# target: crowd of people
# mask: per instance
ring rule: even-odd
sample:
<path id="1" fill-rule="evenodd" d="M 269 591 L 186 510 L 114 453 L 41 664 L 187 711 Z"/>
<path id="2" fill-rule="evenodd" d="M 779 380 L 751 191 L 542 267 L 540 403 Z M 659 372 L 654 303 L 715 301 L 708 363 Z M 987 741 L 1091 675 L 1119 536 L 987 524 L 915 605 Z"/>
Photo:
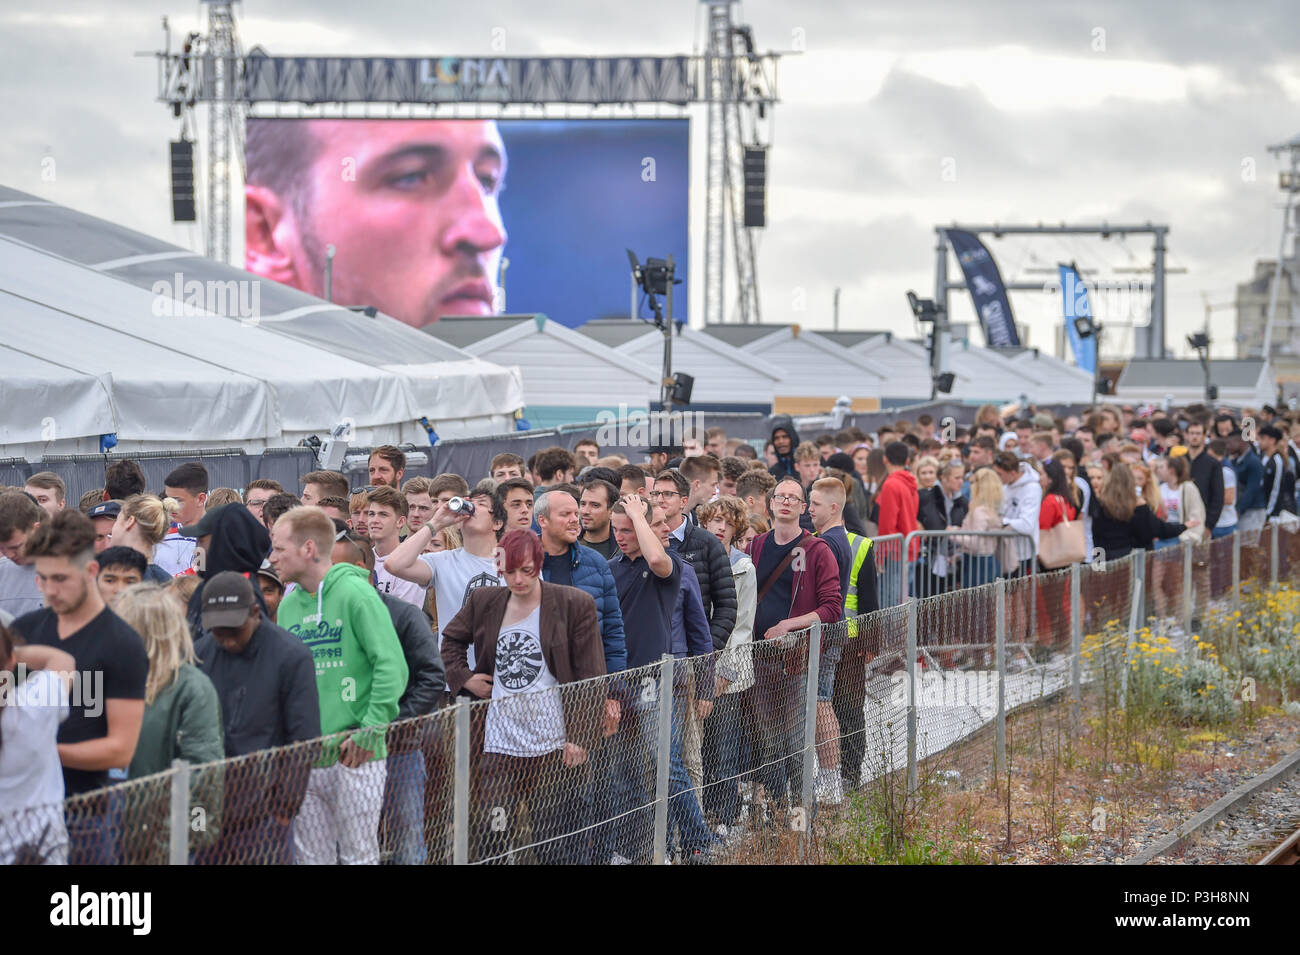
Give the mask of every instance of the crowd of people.
<path id="1" fill-rule="evenodd" d="M 527 841 L 542 862 L 648 863 L 660 714 L 669 709 L 669 840 L 679 861 L 705 864 L 749 827 L 783 827 L 801 807 L 805 657 L 795 635 L 822 624 L 816 693 L 816 801 L 833 805 L 861 781 L 868 666 L 877 649 L 849 619 L 899 602 L 906 593 L 924 596 L 1046 570 L 1296 521 L 1300 423 L 1267 408 L 1244 416 L 1195 406 L 1171 412 L 1105 405 L 1083 416 L 979 410 L 970 428 L 926 416 L 802 440 L 792 419 L 777 415 L 763 450 L 715 428 L 645 452 L 645 463 L 607 454 L 591 439 L 522 457 L 498 453 L 485 475 L 407 476 L 404 452 L 388 445 L 370 452 L 367 486 L 357 488 L 339 471 L 310 471 L 295 489 L 262 478 L 241 489 L 212 488 L 202 463 L 181 464 L 151 493 L 137 461 L 109 463 L 103 484 L 70 507 L 62 479 L 45 471 L 0 494 L 0 861 L 160 861 L 158 826 L 112 800 L 111 783 L 165 771 L 177 757 L 196 764 L 243 756 L 208 797 L 221 811 L 191 846 L 196 862 L 419 863 L 449 861 L 444 809 L 454 761 L 447 732 L 431 732 L 426 717 L 463 699 L 489 702 L 474 708 L 471 797 L 474 859 L 505 861 Z M 1181 569 L 1156 580 L 1154 604 L 1162 616 L 1182 586 Z M 95 811 L 63 812 L 63 799 L 93 793 Z M 660 663 L 673 658 L 671 686 Z"/>

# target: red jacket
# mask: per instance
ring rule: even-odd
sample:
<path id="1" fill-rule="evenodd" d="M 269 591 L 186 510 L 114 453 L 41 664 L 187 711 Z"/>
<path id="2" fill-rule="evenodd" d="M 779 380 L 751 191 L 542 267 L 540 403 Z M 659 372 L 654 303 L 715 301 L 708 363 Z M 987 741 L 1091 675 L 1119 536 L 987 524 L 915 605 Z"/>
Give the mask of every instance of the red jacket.
<path id="1" fill-rule="evenodd" d="M 904 468 L 887 475 L 876 497 L 878 509 L 878 536 L 896 534 L 906 535 L 918 528 L 919 496 L 915 476 Z M 919 541 L 914 541 L 907 559 L 916 560 L 919 552 Z M 899 552 L 894 544 L 895 555 Z"/>
<path id="2" fill-rule="evenodd" d="M 1046 530 L 1066 521 L 1073 521 L 1076 517 L 1076 509 L 1059 494 L 1050 494 L 1043 498 L 1039 516 L 1039 526 L 1041 530 Z"/>

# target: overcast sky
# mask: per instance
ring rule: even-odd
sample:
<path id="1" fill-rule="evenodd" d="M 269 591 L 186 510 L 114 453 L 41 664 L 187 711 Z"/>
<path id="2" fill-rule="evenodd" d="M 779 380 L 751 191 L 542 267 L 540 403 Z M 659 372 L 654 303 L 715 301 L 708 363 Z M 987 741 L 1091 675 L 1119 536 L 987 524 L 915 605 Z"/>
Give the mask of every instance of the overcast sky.
<path id="1" fill-rule="evenodd" d="M 830 328 L 833 288 L 841 286 L 841 327 L 914 331 L 904 292 L 933 293 L 934 224 L 953 222 L 1161 221 L 1170 225 L 1169 265 L 1187 270 L 1168 279 L 1169 343 L 1174 347 L 1204 319 L 1203 297 L 1228 304 L 1259 258 L 1275 257 L 1281 216 L 1276 161 L 1264 148 L 1300 133 L 1300 31 L 1293 4 L 1260 0 L 1049 4 L 1038 2 L 751 2 L 740 8 L 761 49 L 802 51 L 783 60 L 769 165 L 768 227 L 762 235 L 759 271 L 763 319 Z M 0 182 L 196 249 L 203 245 L 199 229 L 170 223 L 167 147 L 178 126 L 156 96 L 154 61 L 132 55 L 161 47 L 160 16 L 169 15 L 175 37 L 199 24 L 200 5 L 140 0 L 61 0 L 55 7 L 0 11 Z M 701 46 L 702 5 L 688 1 L 457 4 L 412 0 L 252 0 L 236 7 L 242 41 L 277 54 L 473 55 L 490 53 L 494 29 L 504 29 L 506 55 L 688 54 Z M 1048 280 L 1032 270 L 1072 259 L 1106 279 L 1139 279 L 1111 267 L 1150 265 L 1150 240 L 1044 239 L 989 241 L 1006 280 Z M 703 254 L 704 114 L 692 111 L 692 314 L 699 323 Z M 1060 301 L 1038 293 L 1013 293 L 1017 320 L 1031 324 L 1030 344 L 1051 350 Z M 1231 357 L 1234 312 L 1216 310 L 1211 327 L 1216 356 Z M 954 321 L 970 321 L 969 299 L 954 295 Z M 54 181 L 41 177 L 54 157 Z"/>

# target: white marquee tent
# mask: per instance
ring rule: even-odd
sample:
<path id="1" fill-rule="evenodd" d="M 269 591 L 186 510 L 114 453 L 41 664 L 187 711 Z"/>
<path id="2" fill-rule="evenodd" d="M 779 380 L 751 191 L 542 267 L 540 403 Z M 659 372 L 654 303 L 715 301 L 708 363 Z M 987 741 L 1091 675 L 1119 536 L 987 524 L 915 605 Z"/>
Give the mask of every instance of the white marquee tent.
<path id="1" fill-rule="evenodd" d="M 524 404 L 519 371 L 481 361 L 383 315 L 367 317 L 149 237 L 0 186 L 0 455 L 37 459 L 44 454 L 98 452 L 100 435 L 116 433 L 119 451 L 143 451 L 221 445 L 252 451 L 295 444 L 302 437 L 350 424 L 355 445 L 427 441 L 418 419 L 425 416 L 442 437 L 508 431 L 514 411 Z"/>
<path id="2" fill-rule="evenodd" d="M 685 325 L 674 332 L 672 343 L 672 371 L 691 375 L 694 380 L 691 402 L 692 407 L 771 410 L 777 384 L 785 374 L 778 365 L 743 351 L 713 336 Z M 664 334 L 648 322 L 615 319 L 588 321 L 576 330 L 652 368 L 662 369 Z M 653 400 L 658 400 L 658 378 L 653 385 Z"/>

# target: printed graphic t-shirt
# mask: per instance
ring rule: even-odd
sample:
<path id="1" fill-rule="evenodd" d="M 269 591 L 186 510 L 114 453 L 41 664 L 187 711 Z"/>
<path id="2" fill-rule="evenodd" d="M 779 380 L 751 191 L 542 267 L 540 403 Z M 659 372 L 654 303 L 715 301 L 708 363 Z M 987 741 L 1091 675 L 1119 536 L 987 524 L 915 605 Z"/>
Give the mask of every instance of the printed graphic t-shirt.
<path id="1" fill-rule="evenodd" d="M 478 557 L 461 548 L 452 550 L 423 554 L 419 558 L 428 565 L 431 571 L 440 622 L 450 621 L 460 610 L 471 591 L 484 586 L 504 586 L 504 581 L 498 576 L 495 559 L 491 557 Z M 472 670 L 476 664 L 473 644 L 468 647 L 467 666 Z M 443 638 L 439 632 L 439 648 Z"/>
<path id="2" fill-rule="evenodd" d="M 398 577 L 387 571 L 385 565 L 386 558 L 374 553 L 374 569 L 377 589 L 381 592 L 410 603 L 418 608 L 423 609 L 427 589 L 417 584 Z"/>
<path id="3" fill-rule="evenodd" d="M 540 606 L 518 623 L 502 626 L 498 639 L 493 677 L 492 700 L 486 720 L 484 751 L 520 757 L 542 756 L 564 747 L 565 728 L 557 681 L 546 665 L 540 641 Z"/>

